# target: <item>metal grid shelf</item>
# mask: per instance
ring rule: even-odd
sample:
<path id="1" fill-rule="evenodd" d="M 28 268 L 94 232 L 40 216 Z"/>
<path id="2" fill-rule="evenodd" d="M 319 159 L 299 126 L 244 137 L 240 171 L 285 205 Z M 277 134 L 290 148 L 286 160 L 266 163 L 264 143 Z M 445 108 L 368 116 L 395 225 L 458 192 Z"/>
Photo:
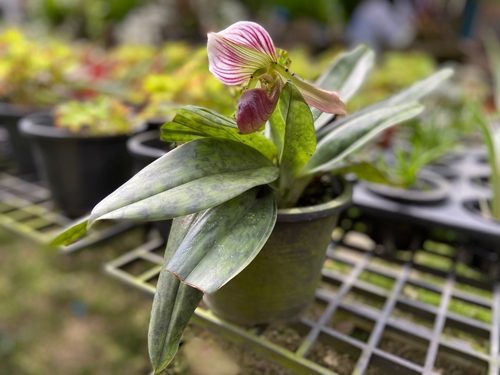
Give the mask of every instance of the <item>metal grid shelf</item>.
<path id="1" fill-rule="evenodd" d="M 0 173 L 0 226 L 41 244 L 47 244 L 59 232 L 65 227 L 73 223 L 71 219 L 67 218 L 56 209 L 49 192 L 43 185 L 30 176 L 19 176 L 5 171 Z M 131 229 L 137 225 L 132 223 L 120 223 L 107 226 L 98 231 L 94 231 L 85 239 L 61 250 L 66 253 L 70 253 L 105 240 Z"/>
<path id="2" fill-rule="evenodd" d="M 220 320 L 202 305 L 197 309 L 192 321 L 277 362 L 293 373 L 316 374 L 437 374 L 442 373 L 499 375 L 500 284 L 461 263 L 464 250 L 451 247 L 446 244 L 428 241 L 418 251 L 399 251 L 389 256 L 364 234 L 348 230 L 336 229 L 332 242 L 328 249 L 321 284 L 316 293 L 316 301 L 299 322 L 277 328 L 263 327 L 247 330 Z M 160 239 L 153 239 L 140 247 L 106 264 L 105 271 L 121 280 L 152 295 L 162 263 L 163 245 Z"/>

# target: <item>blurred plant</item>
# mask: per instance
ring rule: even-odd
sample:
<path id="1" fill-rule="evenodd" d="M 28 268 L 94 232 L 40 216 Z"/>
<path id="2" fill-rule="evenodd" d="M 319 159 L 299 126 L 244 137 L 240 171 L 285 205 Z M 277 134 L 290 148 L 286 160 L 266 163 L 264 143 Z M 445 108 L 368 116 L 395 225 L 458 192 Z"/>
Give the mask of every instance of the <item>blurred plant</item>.
<path id="1" fill-rule="evenodd" d="M 158 57 L 158 50 L 152 46 L 144 45 L 137 45 L 123 44 L 113 49 L 108 53 L 107 58 L 109 64 L 113 67 L 111 71 L 111 78 L 124 82 L 133 82 L 136 80 L 141 79 L 148 73 L 155 69 L 160 70 L 161 66 Z"/>
<path id="2" fill-rule="evenodd" d="M 106 1 L 98 0 L 38 0 L 34 1 L 29 1 L 28 5 L 33 17 L 37 20 L 43 20 L 49 27 L 58 27 L 63 28 L 66 32 L 71 31 L 74 37 L 86 37 L 98 42 L 110 43 L 111 29 L 116 23 L 122 20 L 136 7 L 144 4 L 144 0 L 110 0 Z"/>
<path id="3" fill-rule="evenodd" d="M 58 40 L 50 39 L 39 41 L 33 41 L 19 30 L 15 29 L 8 29 L 0 35 L 0 99 L 16 105 L 43 107 L 52 105 L 70 95 L 73 85 L 70 80 L 71 72 L 78 66 L 78 54 L 66 44 Z"/>
<path id="4" fill-rule="evenodd" d="M 486 98 L 487 90 L 482 78 L 478 71 L 468 66 L 454 66 L 456 74 L 437 88 L 433 94 L 423 100 L 427 110 L 418 117 L 399 127 L 397 132 L 392 132 L 386 135 L 383 142 L 360 156 L 358 161 L 372 172 L 363 176 L 366 181 L 408 189 L 414 186 L 422 169 L 437 160 L 445 154 L 460 147 L 465 140 L 469 141 L 469 137 L 476 135 L 477 127 L 470 101 L 481 102 Z M 368 160 L 376 160 L 368 168 Z M 369 86 L 365 91 L 371 90 Z"/>
<path id="5" fill-rule="evenodd" d="M 423 168 L 451 151 L 460 147 L 463 140 L 477 129 L 474 119 L 474 113 L 471 109 L 469 95 L 475 94 L 474 98 L 481 101 L 481 90 L 477 86 L 477 91 L 473 92 L 470 87 L 463 87 L 463 83 L 457 75 L 445 82 L 431 95 L 423 101 L 428 110 L 415 119 L 400 126 L 398 134 L 392 134 L 391 147 L 376 151 L 374 168 L 378 169 L 379 174 L 372 174 L 379 177 L 377 181 L 371 181 L 409 189 L 416 184 L 419 174 Z"/>
<path id="6" fill-rule="evenodd" d="M 159 119 L 170 120 L 175 112 L 174 107 L 185 104 L 192 104 L 207 107 L 228 116 L 234 109 L 234 95 L 208 71 L 208 59 L 206 49 L 191 50 L 187 55 L 183 48 L 179 49 L 175 48 L 170 49 L 171 54 L 165 56 L 166 60 L 165 64 L 169 69 L 170 73 L 156 74 L 149 74 L 143 80 L 140 94 L 147 104 L 140 113 L 140 117 L 144 119 Z M 172 70 L 170 66 L 177 67 Z"/>
<path id="7" fill-rule="evenodd" d="M 290 20 L 302 18 L 308 18 L 326 25 L 334 23 L 339 24 L 339 18 L 344 16 L 343 8 L 338 1 L 324 0 L 315 0 L 314 5 L 313 5 L 302 0 L 242 0 L 248 8 L 254 12 L 262 11 L 268 13 L 270 9 L 279 9 L 283 12 L 286 12 L 285 16 Z"/>
<path id="8" fill-rule="evenodd" d="M 162 61 L 163 61 L 163 67 L 166 72 L 172 72 L 179 68 L 183 65 L 187 63 L 192 57 L 193 52 L 193 48 L 187 44 L 183 42 L 177 42 L 173 41 L 164 44 L 161 48 L 159 53 Z"/>
<path id="9" fill-rule="evenodd" d="M 56 106 L 54 114 L 56 127 L 63 128 L 72 133 L 93 136 L 102 136 L 122 134 L 126 134 L 132 132 L 135 126 L 130 109 L 119 101 L 113 98 L 104 96 L 100 96 L 87 101 L 70 101 Z"/>
<path id="10" fill-rule="evenodd" d="M 458 137 L 458 133 L 447 127 L 441 120 L 438 112 L 432 110 L 430 113 L 403 126 L 407 137 L 404 141 L 396 144 L 390 150 L 380 152 L 378 157 L 375 162 L 375 166 L 384 178 L 374 182 L 382 183 L 407 189 L 416 186 L 419 174 L 424 167 L 438 159 L 451 150 L 457 145 Z"/>
<path id="11" fill-rule="evenodd" d="M 288 56 L 291 62 L 293 61 L 294 72 L 304 78 L 310 80 L 315 80 L 327 69 L 331 62 L 340 51 L 332 49 L 327 50 L 318 55 L 313 56 L 309 49 L 304 47 L 299 48 L 293 48 L 288 51 Z"/>

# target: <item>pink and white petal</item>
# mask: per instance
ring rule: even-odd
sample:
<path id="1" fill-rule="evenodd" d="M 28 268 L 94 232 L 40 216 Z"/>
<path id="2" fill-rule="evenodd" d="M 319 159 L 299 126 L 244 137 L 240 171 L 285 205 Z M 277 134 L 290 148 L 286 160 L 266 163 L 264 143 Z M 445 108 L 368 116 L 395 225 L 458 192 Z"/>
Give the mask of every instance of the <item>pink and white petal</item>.
<path id="1" fill-rule="evenodd" d="M 256 49 L 252 49 L 225 38 L 218 33 L 209 33 L 207 45 L 209 65 L 209 70 L 223 83 L 229 85 L 238 85 L 243 83 L 250 79 L 251 75 L 256 71 L 262 68 L 267 68 L 272 61 L 268 55 Z"/>
<path id="2" fill-rule="evenodd" d="M 261 52 L 269 56 L 272 60 L 276 61 L 277 55 L 273 42 L 268 32 L 260 25 L 254 22 L 246 21 L 240 21 L 233 24 L 227 28 L 217 33 L 223 37 L 234 42 L 235 43 Z"/>
<path id="3" fill-rule="evenodd" d="M 344 115 L 347 113 L 345 105 L 339 96 L 336 92 L 324 90 L 313 85 L 293 75 L 290 79 L 293 84 L 298 88 L 307 104 L 316 108 L 324 112 L 340 115 Z"/>
<path id="4" fill-rule="evenodd" d="M 217 33 L 209 33 L 207 42 L 209 65 L 209 69 L 219 80 L 228 85 L 239 85 L 250 79 L 251 75 L 256 71 L 262 68 L 267 68 L 271 63 L 277 59 L 277 54 L 271 37 L 263 27 L 254 22 L 240 21 Z"/>

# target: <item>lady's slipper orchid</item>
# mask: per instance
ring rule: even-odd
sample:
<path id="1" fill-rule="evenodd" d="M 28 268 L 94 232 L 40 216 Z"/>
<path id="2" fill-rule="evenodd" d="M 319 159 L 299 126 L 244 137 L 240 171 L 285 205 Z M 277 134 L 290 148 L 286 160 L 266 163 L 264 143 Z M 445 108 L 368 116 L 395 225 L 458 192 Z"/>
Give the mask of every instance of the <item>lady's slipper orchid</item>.
<path id="1" fill-rule="evenodd" d="M 247 83 L 247 90 L 241 96 L 237 110 L 236 119 L 238 127 L 242 133 L 250 133 L 256 131 L 268 120 L 275 108 L 283 82 L 288 80 L 296 86 L 308 104 L 324 112 L 342 115 L 346 113 L 344 104 L 336 93 L 318 88 L 297 77 L 294 73 L 289 72 L 288 67 L 280 63 L 278 54 L 270 36 L 264 28 L 255 22 L 238 22 L 219 32 L 208 34 L 208 48 L 209 70 L 222 82 L 227 85 L 239 85 Z"/>

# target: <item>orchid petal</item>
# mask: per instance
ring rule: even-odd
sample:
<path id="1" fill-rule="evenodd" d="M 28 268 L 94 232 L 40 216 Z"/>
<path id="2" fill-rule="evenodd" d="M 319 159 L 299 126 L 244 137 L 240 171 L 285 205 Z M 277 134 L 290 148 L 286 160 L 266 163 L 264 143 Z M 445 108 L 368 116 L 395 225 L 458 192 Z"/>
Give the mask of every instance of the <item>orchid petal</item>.
<path id="1" fill-rule="evenodd" d="M 340 115 L 344 115 L 347 113 L 345 105 L 337 93 L 332 91 L 328 91 L 315 86 L 293 75 L 290 80 L 299 90 L 307 104 L 318 109 L 323 112 Z"/>
<path id="2" fill-rule="evenodd" d="M 209 69 L 219 80 L 228 85 L 239 85 L 249 80 L 254 72 L 260 69 L 269 67 L 272 62 L 276 61 L 277 57 L 276 51 L 271 38 L 265 29 L 261 26 L 252 22 L 238 22 L 217 33 L 207 33 L 208 40 L 207 44 L 209 64 Z"/>
<path id="3" fill-rule="evenodd" d="M 246 90 L 241 96 L 238 105 L 236 120 L 238 127 L 241 133 L 251 133 L 260 129 L 271 116 L 276 106 L 277 100 L 279 96 L 279 89 L 276 89 L 269 97 L 265 90 L 261 88 Z"/>

